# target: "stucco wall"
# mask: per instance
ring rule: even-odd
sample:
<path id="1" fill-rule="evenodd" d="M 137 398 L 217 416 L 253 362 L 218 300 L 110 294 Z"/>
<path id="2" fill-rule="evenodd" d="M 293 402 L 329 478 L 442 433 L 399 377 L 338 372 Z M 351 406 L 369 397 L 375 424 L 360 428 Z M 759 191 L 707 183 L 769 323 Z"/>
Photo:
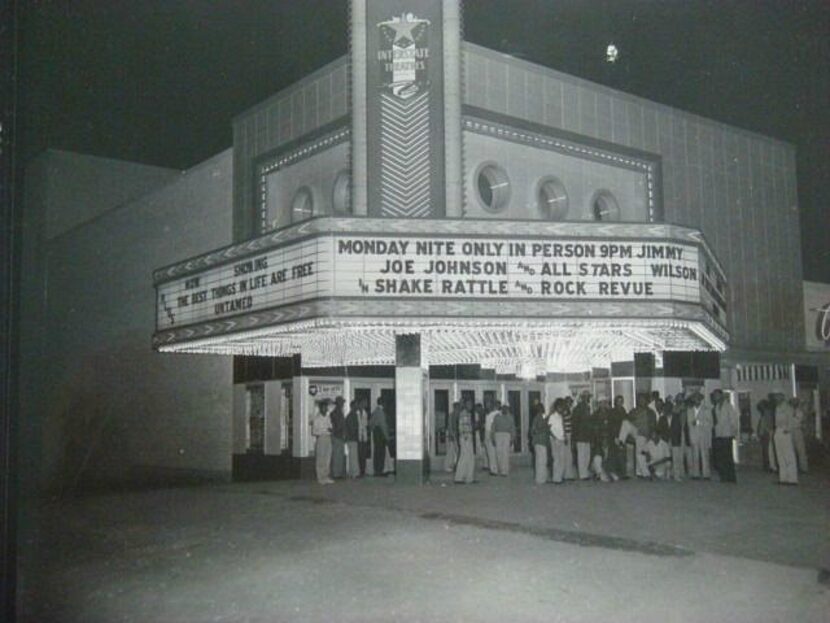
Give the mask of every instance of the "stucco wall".
<path id="1" fill-rule="evenodd" d="M 52 238 L 119 205 L 127 203 L 175 179 L 180 173 L 175 170 L 58 150 L 49 150 L 46 157 L 38 160 L 38 165 L 44 168 L 41 174 L 46 182 L 47 203 L 60 208 L 47 211 L 44 231 L 46 238 Z"/>
<path id="2" fill-rule="evenodd" d="M 34 371 L 21 399 L 30 407 L 24 417 L 30 418 L 29 446 L 34 452 L 41 486 L 52 488 L 103 480 L 141 479 L 147 470 L 172 469 L 217 474 L 230 474 L 232 362 L 230 358 L 162 355 L 151 351 L 150 340 L 155 324 L 155 294 L 152 284 L 152 269 L 230 243 L 232 224 L 232 157 L 229 149 L 137 199 L 93 210 L 96 216 L 48 240 L 38 251 L 42 276 L 31 290 L 40 292 L 40 348 L 21 353 Z M 74 201 L 74 193 L 61 194 L 62 178 L 72 176 L 72 154 L 61 154 L 61 167 L 46 169 L 46 186 L 45 221 Z M 121 163 L 121 179 L 129 179 L 130 163 Z M 82 170 L 90 166 L 86 157 L 76 156 Z M 89 194 L 106 202 L 109 193 Z M 38 196 L 34 178 L 30 185 L 33 196 Z"/>
<path id="3" fill-rule="evenodd" d="M 701 229 L 726 269 L 729 284 L 729 308 L 733 345 L 745 349 L 800 350 L 803 346 L 804 319 L 799 305 L 802 298 L 802 273 L 794 148 L 788 144 L 680 111 L 470 44 L 463 45 L 464 104 L 658 155 L 662 158 L 664 220 Z"/>
<path id="4" fill-rule="evenodd" d="M 830 335 L 830 317 L 823 311 L 830 303 L 830 284 L 804 281 L 804 311 L 805 333 L 805 344 L 808 351 L 823 353 L 830 357 L 830 339 L 825 338 Z"/>
<path id="5" fill-rule="evenodd" d="M 645 222 L 649 215 L 646 175 L 643 171 L 638 171 L 524 145 L 494 137 L 464 132 L 465 171 L 464 215 L 469 218 L 542 219 L 547 218 L 540 210 L 538 194 L 539 181 L 554 173 L 565 193 L 567 209 L 566 220 L 593 220 L 592 199 L 598 191 L 605 190 L 613 194 L 620 206 L 619 221 Z M 484 208 L 477 189 L 476 170 L 490 161 L 504 167 L 509 180 L 510 201 L 503 211 L 495 213 Z"/>
<path id="6" fill-rule="evenodd" d="M 238 242 L 252 237 L 260 232 L 254 204 L 256 185 L 254 166 L 258 158 L 278 148 L 292 144 L 340 119 L 348 126 L 346 116 L 349 110 L 348 93 L 348 57 L 342 57 L 317 71 L 237 117 L 233 124 L 234 164 L 234 240 Z"/>

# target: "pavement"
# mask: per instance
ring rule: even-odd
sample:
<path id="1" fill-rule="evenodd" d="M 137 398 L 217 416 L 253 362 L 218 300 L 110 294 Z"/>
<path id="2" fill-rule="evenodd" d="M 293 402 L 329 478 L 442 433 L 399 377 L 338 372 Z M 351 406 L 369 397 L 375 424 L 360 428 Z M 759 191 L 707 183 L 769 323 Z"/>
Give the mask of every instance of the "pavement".
<path id="1" fill-rule="evenodd" d="M 506 479 L 477 471 L 478 484 L 456 486 L 446 474 L 434 474 L 429 486 L 397 486 L 392 478 L 369 478 L 323 486 L 307 481 L 240 483 L 113 494 L 44 503 L 27 508 L 23 517 L 19 588 L 20 620 L 31 623 L 120 621 L 170 623 L 212 621 L 230 622 L 313 621 L 513 621 L 830 622 L 830 472 L 804 475 L 798 487 L 776 486 L 774 477 L 752 468 L 740 469 L 738 485 L 706 481 L 533 484 L 531 470 L 520 467 Z"/>

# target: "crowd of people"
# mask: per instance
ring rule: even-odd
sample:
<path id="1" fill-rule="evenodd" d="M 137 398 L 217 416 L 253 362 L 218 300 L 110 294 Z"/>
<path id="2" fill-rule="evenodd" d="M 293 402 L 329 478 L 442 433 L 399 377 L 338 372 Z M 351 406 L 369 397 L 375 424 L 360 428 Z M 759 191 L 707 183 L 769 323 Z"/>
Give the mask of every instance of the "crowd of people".
<path id="1" fill-rule="evenodd" d="M 311 422 L 312 434 L 315 438 L 315 469 L 318 482 L 325 485 L 334 483 L 336 479 L 347 478 L 357 479 L 365 476 L 367 460 L 372 457 L 373 476 L 387 476 L 392 470 L 390 463 L 390 432 L 382 400 L 378 400 L 376 408 L 370 414 L 365 401 L 351 401 L 347 413 L 344 409 L 345 399 L 339 396 L 333 401 L 326 399 L 317 402 L 317 411 Z"/>
<path id="2" fill-rule="evenodd" d="M 530 432 L 535 484 L 562 483 L 568 480 L 596 480 L 610 482 L 633 477 L 654 480 L 711 480 L 714 471 L 721 482 L 737 483 L 732 443 L 739 434 L 739 415 L 720 389 L 712 391 L 707 402 L 701 393 L 662 398 L 658 392 L 638 395 L 635 407 L 628 411 L 620 395 L 612 403 L 604 397 L 593 403 L 590 392 L 584 390 L 576 400 L 570 396 L 556 398 L 547 411 L 541 403 L 533 406 Z M 509 449 L 516 432 L 510 408 L 497 403 L 488 407 L 468 403 L 454 403 L 445 432 L 447 447 L 445 469 L 454 473 L 455 483 L 475 483 L 474 443 L 478 442 L 484 456 L 484 469 L 495 475 L 509 475 Z M 801 423 L 804 417 L 796 399 L 786 400 L 784 394 L 773 394 L 763 404 L 759 434 L 764 452 L 765 468 L 778 471 L 780 484 L 798 484 L 798 470 L 806 471 L 807 465 Z"/>
<path id="3" fill-rule="evenodd" d="M 711 480 L 714 471 L 721 482 L 737 483 L 732 442 L 739 434 L 739 415 L 720 389 L 715 389 L 706 401 L 700 392 L 663 397 L 657 392 L 637 395 L 636 405 L 628 411 L 620 395 L 612 402 L 602 397 L 595 404 L 589 391 L 583 391 L 576 400 L 571 395 L 555 399 L 548 410 L 540 403 L 533 405 L 529 432 L 535 484 L 558 483 L 576 479 L 612 482 L 632 477 L 655 480 Z M 391 472 L 389 425 L 381 399 L 370 414 L 365 401 L 352 401 L 347 412 L 343 397 L 321 401 L 311 423 L 314 437 L 317 482 L 330 485 L 335 479 L 365 477 L 367 460 L 371 456 L 373 476 L 384 476 Z M 483 469 L 495 476 L 507 477 L 510 472 L 510 455 L 517 433 L 515 419 L 509 407 L 497 401 L 487 405 L 454 402 L 443 432 L 446 445 L 445 470 L 453 473 L 455 483 L 476 483 L 476 456 L 483 456 Z M 805 417 L 796 398 L 787 400 L 783 393 L 771 394 L 758 405 L 760 415 L 756 432 L 761 444 L 764 470 L 777 471 L 779 484 L 797 485 L 799 472 L 807 472 L 807 459 L 802 425 Z"/>

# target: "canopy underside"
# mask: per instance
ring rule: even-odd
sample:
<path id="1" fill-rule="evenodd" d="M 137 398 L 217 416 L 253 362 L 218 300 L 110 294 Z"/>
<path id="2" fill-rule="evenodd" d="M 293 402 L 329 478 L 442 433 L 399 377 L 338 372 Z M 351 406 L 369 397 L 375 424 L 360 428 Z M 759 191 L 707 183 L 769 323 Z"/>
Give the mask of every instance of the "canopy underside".
<path id="1" fill-rule="evenodd" d="M 539 321 L 495 321 L 444 319 L 379 321 L 374 319 L 358 320 L 321 319 L 160 346 L 159 351 L 174 352 L 281 357 L 300 354 L 304 367 L 329 367 L 395 364 L 395 334 L 421 333 L 424 359 L 429 365 L 478 364 L 504 374 L 514 374 L 527 378 L 550 372 L 572 372 L 589 370 L 593 367 L 609 367 L 611 362 L 632 360 L 634 352 L 654 352 L 660 365 L 660 352 L 668 350 L 726 350 L 726 343 L 703 323 L 691 321 L 658 319 L 643 320 Z"/>

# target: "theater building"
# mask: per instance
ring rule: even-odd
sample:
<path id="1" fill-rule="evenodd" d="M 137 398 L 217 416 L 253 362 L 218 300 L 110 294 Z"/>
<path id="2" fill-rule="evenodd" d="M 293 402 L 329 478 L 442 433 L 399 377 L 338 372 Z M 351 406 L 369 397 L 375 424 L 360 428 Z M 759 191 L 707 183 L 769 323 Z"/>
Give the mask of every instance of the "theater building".
<path id="1" fill-rule="evenodd" d="M 199 470 L 203 462 L 240 478 L 302 476 L 314 462 L 309 422 L 319 397 L 383 400 L 394 432 L 397 479 L 422 483 L 444 461 L 444 420 L 454 400 L 508 403 L 516 422 L 515 459 L 527 460 L 530 407 L 587 388 L 598 398 L 622 395 L 630 408 L 636 392 L 724 388 L 749 420 L 757 416 L 753 405 L 769 391 L 799 392 L 817 413 L 826 367 L 806 348 L 794 148 L 786 143 L 689 114 L 463 41 L 459 3 L 454 0 L 351 0 L 351 52 L 233 119 L 233 150 L 156 192 L 182 217 L 164 231 L 165 251 L 150 258 L 156 302 L 149 375 L 162 366 L 175 381 L 156 375 L 153 418 L 220 431 L 227 444 L 212 436 L 213 450 L 185 467 Z M 148 211 L 146 197 L 127 207 L 161 223 L 165 213 Z M 180 465 L 173 442 L 156 462 Z M 155 432 L 145 433 L 141 453 L 152 453 Z M 206 232 L 203 222 L 228 223 L 225 232 Z M 199 389 L 208 385 L 213 398 L 203 411 Z M 193 193 L 175 191 L 201 174 Z M 172 396 L 188 396 L 179 408 Z"/>

